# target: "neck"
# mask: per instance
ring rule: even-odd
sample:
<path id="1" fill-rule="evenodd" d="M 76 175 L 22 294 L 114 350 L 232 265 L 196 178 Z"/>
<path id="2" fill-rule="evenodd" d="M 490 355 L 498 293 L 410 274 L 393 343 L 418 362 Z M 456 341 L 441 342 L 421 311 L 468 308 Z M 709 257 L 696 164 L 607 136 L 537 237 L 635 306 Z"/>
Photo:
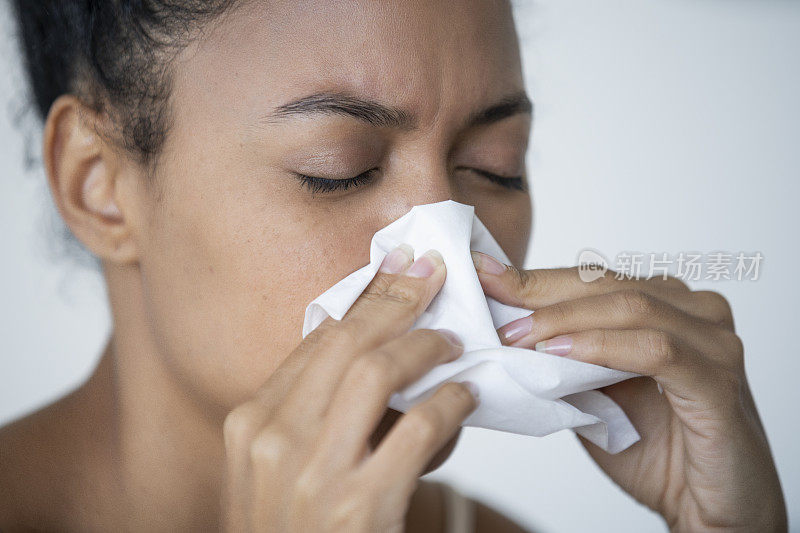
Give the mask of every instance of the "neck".
<path id="1" fill-rule="evenodd" d="M 197 401 L 168 368 L 150 326 L 142 291 L 139 269 L 135 266 L 115 266 L 105 268 L 114 329 L 97 372 L 106 376 L 109 399 L 115 406 L 112 442 L 116 442 L 113 462 L 117 471 L 123 500 L 122 508 L 130 510 L 123 518 L 134 530 L 218 530 L 220 493 L 224 462 L 224 452 L 220 417 Z M 108 367 L 108 372 L 99 372 L 102 367 Z"/>
<path id="2" fill-rule="evenodd" d="M 106 506 L 104 511 L 114 515 L 108 522 L 122 527 L 113 528 L 149 531 L 212 531 L 220 528 L 220 503 L 225 454 L 222 430 L 224 415 L 212 406 L 202 403 L 191 391 L 191 384 L 181 383 L 168 366 L 153 332 L 144 299 L 139 269 L 133 265 L 104 267 L 114 328 L 96 372 L 83 388 L 82 411 L 98 415 L 108 432 L 103 440 L 103 461 L 111 475 L 107 486 L 114 486 L 118 496 L 112 499 L 107 493 L 97 495 Z M 416 524 L 421 532 L 435 526 L 439 511 L 434 492 L 423 484 L 413 497 L 408 515 L 409 525 Z"/>

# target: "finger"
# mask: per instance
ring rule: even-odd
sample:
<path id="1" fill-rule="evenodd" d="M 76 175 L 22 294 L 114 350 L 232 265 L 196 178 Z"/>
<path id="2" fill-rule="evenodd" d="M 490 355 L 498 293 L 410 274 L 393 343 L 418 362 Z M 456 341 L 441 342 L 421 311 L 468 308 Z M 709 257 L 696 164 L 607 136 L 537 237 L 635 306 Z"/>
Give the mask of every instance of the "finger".
<path id="1" fill-rule="evenodd" d="M 236 412 L 232 417 L 234 426 L 255 425 L 248 422 L 259 417 L 265 419 L 271 410 L 271 406 L 283 400 L 287 392 L 308 363 L 318 352 L 327 329 L 340 322 L 328 316 L 319 327 L 309 333 L 303 341 L 276 369 L 259 389 L 251 400 L 237 407 Z M 382 266 L 386 266 L 388 270 L 402 271 L 411 264 L 413 256 L 413 250 L 408 244 L 402 244 L 384 258 Z M 393 278 L 384 274 L 382 268 L 373 279 L 368 287 L 367 291 L 377 292 L 382 284 L 389 284 Z"/>
<path id="2" fill-rule="evenodd" d="M 720 293 L 713 291 L 690 291 L 690 296 L 687 300 L 687 304 L 691 309 L 689 312 L 694 315 L 699 316 L 709 321 L 732 331 L 734 330 L 734 323 L 732 311 L 730 304 L 726 298 Z"/>
<path id="3" fill-rule="evenodd" d="M 442 446 L 451 438 L 459 428 L 461 423 L 477 406 L 477 392 L 473 392 L 469 384 L 448 382 L 438 388 L 431 397 L 411 408 L 392 428 L 375 451 L 365 462 L 362 467 L 362 474 L 371 480 L 376 480 L 383 490 L 393 493 L 402 498 L 407 497 L 413 489 L 417 479 Z"/>
<path id="4" fill-rule="evenodd" d="M 272 422 L 265 426 L 253 440 L 248 450 L 250 461 L 250 491 L 241 494 L 246 499 L 253 522 L 248 530 L 259 530 L 267 523 L 281 531 L 288 530 L 285 513 L 289 508 L 288 499 L 295 495 L 286 489 L 295 486 L 298 473 L 302 468 L 302 461 L 306 456 L 303 452 L 304 442 L 296 440 L 291 429 Z"/>
<path id="5" fill-rule="evenodd" d="M 331 340 L 327 332 L 328 328 L 337 326 L 341 322 L 328 317 L 320 326 L 310 333 L 290 355 L 285 359 L 251 398 L 237 407 L 226 417 L 224 434 L 231 447 L 247 447 L 254 436 L 274 414 L 275 407 L 284 401 L 289 391 L 296 383 L 309 362 L 326 350 L 331 351 L 329 347 Z M 388 286 L 396 276 L 388 275 L 385 271 L 403 272 L 413 261 L 413 249 L 405 244 L 401 244 L 384 258 L 381 269 L 373 279 L 365 292 L 378 293 L 381 287 Z M 368 343 L 368 336 L 353 336 L 356 344 L 360 339 Z M 352 351 L 357 352 L 362 349 L 354 344 Z"/>
<path id="6" fill-rule="evenodd" d="M 240 405 L 226 417 L 223 432 L 227 449 L 232 450 L 228 455 L 228 469 L 241 474 L 249 467 L 250 459 L 249 449 L 259 433 L 273 416 L 276 406 L 285 400 L 293 386 L 312 360 L 321 360 L 326 348 L 331 352 L 337 352 L 335 341 L 349 336 L 340 334 L 332 342 L 326 330 L 339 322 L 328 318 L 325 323 L 309 334 L 306 338 L 275 371 L 250 400 Z M 398 303 L 397 292 L 391 289 L 394 280 L 412 263 L 413 251 L 408 245 L 402 245 L 384 258 L 381 270 L 376 275 L 362 296 L 376 300 L 378 295 L 385 295 L 390 302 Z M 295 407 L 305 397 L 309 408 L 322 406 L 326 401 L 326 387 L 332 389 L 338 380 L 335 375 L 326 376 L 325 368 L 317 368 L 311 380 L 315 393 L 309 394 L 307 389 L 296 394 L 294 400 Z M 405 284 L 422 288 L 419 305 L 427 305 L 443 281 L 443 265 L 441 269 L 436 268 L 428 278 L 418 277 L 419 273 L 410 272 L 412 281 Z M 362 331 L 362 335 L 351 335 L 346 339 L 354 342 L 349 346 L 338 346 L 338 356 L 361 352 L 363 348 L 357 345 L 368 346 L 377 342 L 374 335 L 370 336 L 368 331 Z M 298 418 L 305 421 L 305 428 L 313 427 L 313 420 Z M 437 286 L 434 291 L 425 284 Z M 236 479 L 244 479 L 243 475 L 235 475 Z M 412 294 L 407 288 L 403 294 Z M 392 307 L 399 312 L 399 306 Z M 401 319 L 396 324 L 403 324 Z"/>
<path id="7" fill-rule="evenodd" d="M 624 464 L 640 453 L 642 448 L 646 448 L 663 439 L 664 420 L 669 420 L 673 413 L 669 400 L 659 388 L 656 381 L 648 376 L 630 379 L 599 389 L 621 407 L 642 438 L 629 448 L 616 454 L 611 454 L 576 433 L 575 434 L 591 456 L 602 468 L 621 472 L 626 471 Z M 668 455 L 648 459 L 648 469 L 669 469 Z"/>
<path id="8" fill-rule="evenodd" d="M 298 376 L 305 367 L 309 359 L 305 353 L 298 354 L 292 353 L 269 377 L 248 400 L 238 405 L 226 416 L 223 426 L 223 435 L 231 450 L 248 444 L 253 437 L 273 414 L 277 405 L 283 400 Z"/>
<path id="9" fill-rule="evenodd" d="M 637 290 L 657 297 L 690 314 L 733 329 L 733 319 L 730 306 L 724 296 L 712 291 L 691 291 L 685 283 L 673 277 L 656 277 L 644 279 L 616 279 L 614 272 L 609 270 L 605 277 L 591 282 L 585 282 L 580 279 L 577 267 L 565 268 L 521 270 L 511 265 L 507 265 L 490 256 L 477 252 L 472 252 L 479 279 L 486 294 L 504 303 L 534 310 L 565 300 L 626 290 Z"/>
<path id="10" fill-rule="evenodd" d="M 728 398 L 741 381 L 741 361 L 723 363 L 707 357 L 679 338 L 662 330 L 646 329 L 613 330 L 603 329 L 594 329 L 575 332 L 546 341 L 547 352 L 601 366 L 653 377 L 666 390 L 684 400 L 706 400 L 706 406 L 712 401 L 717 408 L 725 403 L 719 399 Z"/>
<path id="11" fill-rule="evenodd" d="M 245 493 L 251 462 L 251 447 L 254 440 L 274 414 L 275 408 L 288 391 L 295 376 L 298 375 L 306 361 L 298 357 L 279 367 L 253 397 L 234 408 L 224 419 L 223 432 L 226 454 L 227 483 L 224 496 Z M 226 500 L 226 508 L 230 510 L 234 516 L 243 516 L 248 503 L 239 499 L 234 501 Z"/>
<path id="12" fill-rule="evenodd" d="M 472 255 L 474 264 L 482 286 L 486 294 L 506 304 L 534 309 L 565 300 L 626 289 L 638 288 L 656 295 L 676 294 L 689 292 L 688 286 L 674 277 L 641 279 L 615 279 L 613 272 L 609 270 L 604 277 L 591 282 L 583 282 L 578 273 L 578 267 L 522 270 L 510 264 L 505 264 L 490 255 L 473 251 Z"/>
<path id="13" fill-rule="evenodd" d="M 457 359 L 463 351 L 463 345 L 453 332 L 445 330 L 417 329 L 391 340 L 382 346 L 357 358 L 350 367 L 330 404 L 322 431 L 317 441 L 319 453 L 316 462 L 323 464 L 327 472 L 333 467 L 350 466 L 358 462 L 368 448 L 368 440 L 386 410 L 390 395 L 415 381 L 436 365 Z"/>
<path id="14" fill-rule="evenodd" d="M 429 250 L 415 261 L 406 268 L 386 268 L 403 262 L 389 256 L 393 254 L 407 254 L 408 250 L 401 246 L 387 255 L 381 268 L 371 283 L 353 304 L 341 321 L 328 320 L 309 335 L 321 330 L 304 348 L 314 354 L 281 405 L 278 415 L 289 421 L 297 419 L 310 420 L 321 417 L 342 377 L 354 359 L 361 354 L 377 347 L 409 330 L 444 283 L 446 272 L 441 255 L 434 250 Z"/>
<path id="15" fill-rule="evenodd" d="M 518 347 L 533 348 L 538 342 L 571 332 L 592 329 L 659 329 L 683 339 L 695 349 L 705 353 L 723 355 L 720 351 L 724 346 L 722 337 L 730 333 L 716 324 L 694 316 L 650 294 L 641 291 L 628 289 L 605 294 L 564 301 L 541 308 L 531 315 L 514 321 L 499 328 L 498 333 L 503 344 Z"/>

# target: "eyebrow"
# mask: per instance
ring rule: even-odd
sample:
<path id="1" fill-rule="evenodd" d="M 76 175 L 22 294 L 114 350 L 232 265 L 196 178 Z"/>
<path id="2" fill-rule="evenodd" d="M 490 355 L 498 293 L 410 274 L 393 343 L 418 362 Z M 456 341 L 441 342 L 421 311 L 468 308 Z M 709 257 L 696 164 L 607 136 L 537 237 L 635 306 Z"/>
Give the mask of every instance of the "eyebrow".
<path id="1" fill-rule="evenodd" d="M 416 128 L 417 120 L 415 115 L 402 109 L 390 107 L 375 101 L 346 94 L 324 92 L 306 96 L 279 106 L 262 118 L 261 122 L 274 122 L 298 116 L 307 116 L 316 114 L 341 115 L 352 117 L 374 126 L 409 130 Z M 517 114 L 529 113 L 533 115 L 533 105 L 525 92 L 521 91 L 503 98 L 491 105 L 470 114 L 464 125 L 466 127 L 490 124 Z"/>

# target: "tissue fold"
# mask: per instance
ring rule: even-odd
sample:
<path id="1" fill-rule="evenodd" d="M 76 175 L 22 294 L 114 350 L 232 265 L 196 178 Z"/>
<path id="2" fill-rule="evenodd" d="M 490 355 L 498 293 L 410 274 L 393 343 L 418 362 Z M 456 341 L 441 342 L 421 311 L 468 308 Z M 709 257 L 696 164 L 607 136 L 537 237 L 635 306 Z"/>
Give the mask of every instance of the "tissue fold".
<path id="1" fill-rule="evenodd" d="M 606 395 L 594 389 L 619 382 L 638 375 L 522 348 L 503 346 L 495 329 L 511 321 L 531 314 L 531 310 L 506 305 L 484 294 L 471 258 L 470 250 L 483 252 L 509 264 L 507 256 L 474 212 L 474 206 L 448 201 L 414 206 L 406 214 L 375 233 L 371 241 L 369 264 L 350 274 L 312 301 L 306 308 L 302 336 L 306 336 L 329 316 L 340 320 L 374 277 L 385 255 L 402 242 L 413 246 L 415 259 L 433 247 L 442 254 L 447 271 L 444 285 L 411 329 L 426 328 L 446 328 L 455 331 L 464 343 L 464 353 L 459 359 L 436 367 L 410 386 L 392 395 L 389 406 L 404 412 L 433 393 L 438 386 L 449 381 L 472 381 L 480 389 L 480 405 L 462 424 L 540 437 L 569 428 L 609 453 L 618 453 L 638 441 L 640 436 L 620 407 Z"/>

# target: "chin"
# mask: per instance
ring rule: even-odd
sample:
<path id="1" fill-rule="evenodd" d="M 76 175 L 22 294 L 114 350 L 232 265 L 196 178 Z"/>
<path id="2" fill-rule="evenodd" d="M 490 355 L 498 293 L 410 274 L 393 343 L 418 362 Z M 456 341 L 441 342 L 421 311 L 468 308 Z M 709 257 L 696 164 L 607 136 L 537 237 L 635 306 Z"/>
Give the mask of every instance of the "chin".
<path id="1" fill-rule="evenodd" d="M 375 430 L 370 437 L 370 445 L 372 449 L 376 448 L 392 427 L 403 414 L 403 413 L 393 409 L 388 408 Z M 461 427 L 455 434 L 435 455 L 425 468 L 421 475 L 423 475 L 433 471 L 443 464 L 451 454 L 461 434 Z"/>

